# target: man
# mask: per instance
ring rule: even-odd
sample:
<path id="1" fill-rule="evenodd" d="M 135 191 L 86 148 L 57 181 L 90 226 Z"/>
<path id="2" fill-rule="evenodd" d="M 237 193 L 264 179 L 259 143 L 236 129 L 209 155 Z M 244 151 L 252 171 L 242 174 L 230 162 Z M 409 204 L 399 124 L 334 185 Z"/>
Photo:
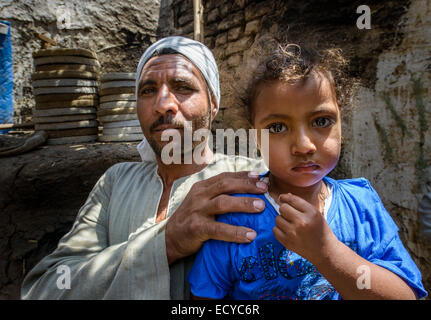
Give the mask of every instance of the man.
<path id="1" fill-rule="evenodd" d="M 146 139 L 140 145 L 139 150 L 143 159 L 143 163 L 121 163 L 113 166 L 99 179 L 79 213 L 72 228 L 60 241 L 56 250 L 36 265 L 25 278 L 22 287 L 22 299 L 189 299 L 189 288 L 185 280 L 195 252 L 210 238 L 241 243 L 251 242 L 257 234 L 251 229 L 226 225 L 215 221 L 215 215 L 229 212 L 261 212 L 265 204 L 259 199 L 232 197 L 228 193 L 264 193 L 268 187 L 258 180 L 258 174 L 243 171 L 259 169 L 263 163 L 247 158 L 214 154 L 207 145 L 202 150 L 202 162 L 164 164 L 162 160 L 163 147 L 168 144 L 161 139 L 163 130 L 184 136 L 186 121 L 191 121 L 194 130 L 208 128 L 218 109 L 220 100 L 218 73 L 213 55 L 203 44 L 183 37 L 169 37 L 158 41 L 146 50 L 138 65 L 136 86 L 138 119 Z M 182 157 L 186 156 L 184 149 Z"/>

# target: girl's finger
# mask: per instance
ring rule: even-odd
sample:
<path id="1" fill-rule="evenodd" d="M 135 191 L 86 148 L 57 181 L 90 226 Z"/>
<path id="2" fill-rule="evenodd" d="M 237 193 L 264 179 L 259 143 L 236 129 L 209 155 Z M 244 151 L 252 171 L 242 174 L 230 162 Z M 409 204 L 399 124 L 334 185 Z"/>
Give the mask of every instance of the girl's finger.
<path id="1" fill-rule="evenodd" d="M 276 226 L 273 228 L 273 232 L 276 239 L 286 247 L 287 247 L 290 241 L 289 240 L 289 236 Z"/>
<path id="2" fill-rule="evenodd" d="M 280 202 L 283 202 L 288 204 L 297 210 L 303 213 L 310 212 L 310 211 L 315 209 L 314 206 L 305 200 L 293 194 L 289 193 L 287 194 L 281 194 L 279 197 Z"/>
<path id="3" fill-rule="evenodd" d="M 291 231 L 292 227 L 292 224 L 287 220 L 283 217 L 281 216 L 277 216 L 275 220 L 276 227 L 282 231 L 283 233 L 287 233 Z"/>
<path id="4" fill-rule="evenodd" d="M 288 203 L 286 201 L 284 204 L 283 202 L 279 209 L 280 215 L 289 222 L 292 223 L 293 223 L 304 213 L 300 211 L 299 211 Z"/>

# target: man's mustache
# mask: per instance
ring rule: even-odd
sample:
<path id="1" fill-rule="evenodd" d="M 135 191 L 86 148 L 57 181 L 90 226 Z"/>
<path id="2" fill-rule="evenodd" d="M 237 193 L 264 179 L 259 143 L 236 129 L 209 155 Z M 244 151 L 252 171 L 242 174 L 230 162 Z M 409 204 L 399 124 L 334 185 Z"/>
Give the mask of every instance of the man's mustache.
<path id="1" fill-rule="evenodd" d="M 153 132 L 155 128 L 161 125 L 172 125 L 176 127 L 184 129 L 184 123 L 178 120 L 174 119 L 174 116 L 172 115 L 168 115 L 166 116 L 162 116 L 158 118 L 158 120 L 153 123 L 150 127 L 150 132 Z"/>

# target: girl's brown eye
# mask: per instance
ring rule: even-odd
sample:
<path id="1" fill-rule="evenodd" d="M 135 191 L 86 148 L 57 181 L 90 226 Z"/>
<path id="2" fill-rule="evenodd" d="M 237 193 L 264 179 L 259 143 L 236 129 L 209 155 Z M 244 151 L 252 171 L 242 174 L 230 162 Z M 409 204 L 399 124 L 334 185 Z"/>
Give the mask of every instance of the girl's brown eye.
<path id="1" fill-rule="evenodd" d="M 285 125 L 281 123 L 274 123 L 267 127 L 268 128 L 270 133 L 279 133 L 283 132 L 287 129 Z"/>
<path id="2" fill-rule="evenodd" d="M 334 122 L 331 118 L 325 117 L 320 117 L 316 119 L 315 119 L 313 123 L 313 127 L 317 127 L 322 128 L 327 127 L 333 124 Z"/>

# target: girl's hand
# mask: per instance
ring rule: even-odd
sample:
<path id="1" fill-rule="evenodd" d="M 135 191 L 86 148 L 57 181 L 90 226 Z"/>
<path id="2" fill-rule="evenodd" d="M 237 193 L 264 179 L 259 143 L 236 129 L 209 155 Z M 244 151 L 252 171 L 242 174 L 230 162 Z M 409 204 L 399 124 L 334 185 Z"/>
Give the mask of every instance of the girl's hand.
<path id="1" fill-rule="evenodd" d="M 338 240 L 332 231 L 324 218 L 318 209 L 303 199 L 290 193 L 280 195 L 279 199 L 282 203 L 280 207 L 280 214 L 276 219 L 276 226 L 272 229 L 276 239 L 288 249 L 300 255 L 312 263 L 316 266 L 328 256 L 335 245 L 337 245 Z"/>

